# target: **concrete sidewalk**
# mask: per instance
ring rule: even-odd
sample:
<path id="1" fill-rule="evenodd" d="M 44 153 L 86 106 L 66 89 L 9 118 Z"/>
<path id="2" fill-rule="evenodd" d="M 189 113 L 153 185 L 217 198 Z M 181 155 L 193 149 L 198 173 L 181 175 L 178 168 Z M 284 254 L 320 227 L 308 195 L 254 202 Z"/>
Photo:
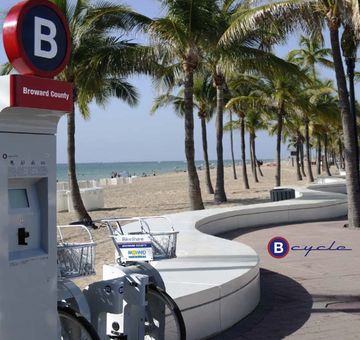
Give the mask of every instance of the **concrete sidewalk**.
<path id="1" fill-rule="evenodd" d="M 250 229 L 233 232 L 221 236 L 231 239 L 238 240 L 252 247 L 260 255 L 262 295 L 261 301 L 257 309 L 251 314 L 226 332 L 212 339 L 252 339 L 256 340 L 267 339 L 336 339 L 347 340 L 360 339 L 360 230 L 351 230 L 342 228 L 346 221 L 335 221 L 291 225 L 261 229 Z M 268 254 L 267 247 L 268 241 L 276 236 L 282 236 L 289 242 L 290 246 L 328 246 L 335 241 L 335 247 L 342 246 L 353 249 L 349 251 L 312 251 L 306 257 L 304 251 L 290 251 L 288 255 L 281 259 L 275 259 Z"/>

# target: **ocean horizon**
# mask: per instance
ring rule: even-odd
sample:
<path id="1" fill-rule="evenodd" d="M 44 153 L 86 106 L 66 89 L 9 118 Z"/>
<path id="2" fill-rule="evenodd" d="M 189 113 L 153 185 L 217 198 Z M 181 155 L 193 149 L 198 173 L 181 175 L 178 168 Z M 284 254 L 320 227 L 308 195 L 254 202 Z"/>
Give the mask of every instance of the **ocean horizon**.
<path id="1" fill-rule="evenodd" d="M 133 176 L 152 176 L 154 175 L 175 172 L 182 172 L 186 171 L 186 161 L 149 161 L 145 162 L 113 162 L 105 163 L 107 162 L 89 163 L 76 163 L 77 180 L 97 180 L 101 178 L 110 178 L 115 171 L 119 175 L 123 174 Z M 68 178 L 67 173 L 68 168 L 66 164 L 60 162 L 57 166 L 57 181 L 67 181 Z M 195 167 L 200 168 L 204 167 L 204 161 L 198 160 Z M 224 160 L 225 167 L 232 166 L 232 160 Z M 210 163 L 211 167 L 216 167 L 216 160 L 211 160 Z M 236 165 L 240 165 L 242 161 L 236 160 Z M 273 161 L 271 160 L 263 160 L 266 161 Z"/>

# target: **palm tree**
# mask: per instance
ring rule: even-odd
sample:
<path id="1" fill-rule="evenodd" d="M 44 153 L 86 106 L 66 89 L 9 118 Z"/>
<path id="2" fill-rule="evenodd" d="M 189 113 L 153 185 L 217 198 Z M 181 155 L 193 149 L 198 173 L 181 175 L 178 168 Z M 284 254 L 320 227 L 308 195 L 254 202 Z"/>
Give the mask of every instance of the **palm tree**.
<path id="1" fill-rule="evenodd" d="M 300 145 L 300 161 L 302 176 L 305 177 L 306 177 L 304 161 L 304 138 L 303 138 L 299 140 Z M 309 146 L 309 151 L 310 151 L 310 147 Z M 309 153 L 309 158 L 310 156 L 310 152 Z"/>
<path id="2" fill-rule="evenodd" d="M 319 143 L 322 143 L 324 150 L 324 165 L 327 176 L 331 176 L 330 168 L 328 162 L 328 158 L 329 140 L 331 140 L 333 135 L 338 137 L 341 133 L 341 127 L 340 114 L 338 106 L 338 99 L 330 92 L 328 93 L 324 93 L 316 98 L 314 109 L 316 110 L 316 116 L 314 116 L 312 121 L 313 129 L 316 131 Z"/>
<path id="3" fill-rule="evenodd" d="M 253 104 L 255 100 L 252 94 L 253 88 L 254 90 L 254 85 L 257 79 L 244 74 L 240 74 L 229 81 L 230 98 L 226 105 L 226 109 L 234 112 L 240 120 L 233 125 L 230 121 L 231 127 L 236 127 L 240 129 L 240 141 L 242 168 L 242 173 L 244 186 L 245 190 L 250 188 L 249 183 L 247 172 L 246 156 L 245 133 L 245 118 L 248 111 Z M 226 126 L 229 127 L 228 123 Z"/>
<path id="4" fill-rule="evenodd" d="M 317 159 L 316 163 L 317 169 L 317 175 L 321 175 L 321 161 L 322 151 L 321 140 L 321 136 L 317 130 L 315 134 L 314 132 L 314 136 L 316 137 L 317 143 Z"/>
<path id="5" fill-rule="evenodd" d="M 276 160 L 277 158 L 276 186 L 280 186 L 281 166 L 281 145 L 283 125 L 283 121 L 287 112 L 292 111 L 294 107 L 301 107 L 305 105 L 303 101 L 297 96 L 301 82 L 307 79 L 296 67 L 293 73 L 274 73 L 271 78 L 257 78 L 246 76 L 239 80 L 236 80 L 231 83 L 231 88 L 238 89 L 243 92 L 239 92 L 228 102 L 227 107 L 234 109 L 235 107 L 240 112 L 255 111 L 256 124 L 260 117 L 259 113 L 266 112 L 271 121 L 275 117 L 276 121 L 275 128 L 277 139 Z M 252 169 L 256 183 L 258 181 L 256 169 L 257 162 L 255 151 L 255 132 L 251 131 L 249 138 L 250 142 L 252 164 Z M 244 111 L 244 104 L 246 108 Z M 246 82 L 244 85 L 244 79 Z M 245 115 L 242 117 L 245 119 Z"/>
<path id="6" fill-rule="evenodd" d="M 249 138 L 251 157 L 254 161 L 253 167 L 257 167 L 259 170 L 261 176 L 263 176 L 261 169 L 256 156 L 256 130 L 264 130 L 267 126 L 262 116 L 261 108 L 254 108 L 246 110 L 246 113 L 240 109 L 240 102 L 243 101 L 242 107 L 246 101 L 251 98 L 240 97 L 236 97 L 233 101 L 231 99 L 225 107 L 232 107 L 238 115 L 239 120 L 235 121 L 230 121 L 225 124 L 225 131 L 230 130 L 231 127 L 236 129 L 240 129 L 241 151 L 241 158 L 243 166 L 242 168 L 243 172 L 244 186 L 245 189 L 249 189 L 249 183 L 247 173 L 246 157 L 245 148 L 245 130 L 247 130 L 249 134 Z"/>
<path id="7" fill-rule="evenodd" d="M 262 79 L 262 89 L 260 90 L 263 94 L 264 100 L 268 102 L 269 109 L 268 111 L 275 121 L 276 141 L 276 163 L 275 186 L 281 186 L 281 149 L 284 120 L 287 114 L 293 111 L 294 107 L 301 107 L 305 104 L 298 96 L 299 90 L 299 86 L 301 83 L 298 78 L 288 74 L 282 74 L 270 79 Z"/>
<path id="8" fill-rule="evenodd" d="M 238 110 L 237 113 L 239 120 L 231 121 L 227 122 L 224 127 L 224 130 L 227 131 L 238 129 L 240 130 L 241 154 L 242 170 L 243 182 L 245 190 L 250 188 L 249 183 L 247 172 L 246 157 L 245 135 L 245 115 L 241 112 L 240 115 Z"/>
<path id="9" fill-rule="evenodd" d="M 299 41 L 300 49 L 296 49 L 292 50 L 288 53 L 288 60 L 301 66 L 310 73 L 310 78 L 313 80 L 318 80 L 318 77 L 316 69 L 316 65 L 319 64 L 329 68 L 333 68 L 334 64 L 328 57 L 331 56 L 331 49 L 325 48 L 322 39 L 319 37 L 314 36 L 310 37 L 301 36 Z"/>
<path id="10" fill-rule="evenodd" d="M 167 11 L 166 17 L 154 20 L 149 28 L 149 32 L 153 40 L 158 44 L 155 47 L 159 50 L 159 55 L 164 58 L 167 65 L 181 65 L 183 76 L 184 93 L 185 131 L 185 150 L 188 174 L 190 206 L 192 210 L 204 209 L 201 193 L 199 180 L 195 164 L 194 135 L 193 101 L 194 85 L 194 73 L 200 62 L 202 53 L 201 46 L 201 42 L 214 33 L 214 29 L 212 24 L 213 16 L 217 9 L 215 1 L 211 0 L 188 0 L 184 1 L 160 0 Z"/>
<path id="11" fill-rule="evenodd" d="M 249 9 L 246 13 L 242 11 L 234 20 L 232 25 L 224 36 L 224 40 L 231 41 L 256 28 L 263 27 L 271 27 L 276 28 L 276 33 L 284 35 L 293 30 L 297 29 L 299 25 L 310 31 L 320 34 L 324 23 L 326 24 L 330 34 L 330 43 L 333 56 L 335 73 L 339 98 L 339 107 L 341 112 L 342 124 L 344 135 L 345 160 L 347 175 L 348 215 L 348 220 L 351 227 L 360 227 L 360 182 L 357 173 L 357 165 L 354 156 L 356 154 L 357 142 L 355 137 L 351 113 L 345 74 L 341 56 L 339 36 L 339 30 L 342 26 L 351 25 L 357 38 L 359 38 L 360 32 L 359 5 L 357 1 L 339 0 L 311 0 L 307 1 L 299 0 L 288 0 L 278 3 L 272 3 Z"/>
<path id="12" fill-rule="evenodd" d="M 94 4 L 87 0 L 79 0 L 74 4 L 66 0 L 53 0 L 64 13 L 69 23 L 72 39 L 72 56 L 69 64 L 58 78 L 74 83 L 74 101 L 84 118 L 89 118 L 89 105 L 92 100 L 101 105 L 105 105 L 108 98 L 113 96 L 125 101 L 130 105 L 135 105 L 137 101 L 137 94 L 135 88 L 126 81 L 126 77 L 136 71 L 147 71 L 145 64 L 141 62 L 143 55 L 143 50 L 136 45 L 110 35 L 112 29 L 119 29 L 126 32 L 134 28 L 148 23 L 148 19 L 132 11 L 124 6 L 106 4 L 102 3 Z M 68 173 L 71 195 L 75 211 L 79 220 L 87 224 L 92 224 L 91 218 L 87 212 L 82 201 L 76 175 L 75 148 L 75 106 L 73 111 L 68 114 Z"/>
<path id="13" fill-rule="evenodd" d="M 310 75 L 310 77 L 315 84 L 319 82 L 316 70 L 316 63 L 326 67 L 333 68 L 333 62 L 326 57 L 331 56 L 331 49 L 324 48 L 323 41 L 317 37 L 310 37 L 300 36 L 300 43 L 301 49 L 296 49 L 289 52 L 288 56 L 288 60 L 302 66 Z M 307 160 L 307 167 L 309 182 L 313 182 L 314 180 L 311 164 L 310 149 L 309 122 L 310 123 L 309 115 L 312 112 L 308 112 L 304 115 L 305 133 L 306 154 Z"/>
<path id="14" fill-rule="evenodd" d="M 132 11 L 126 6 L 101 3 L 93 3 L 88 0 L 79 0 L 72 2 L 65 0 L 51 0 L 63 11 L 68 23 L 72 38 L 72 51 L 70 61 L 64 70 L 57 78 L 74 84 L 74 90 L 73 94 L 74 102 L 73 110 L 67 114 L 68 156 L 68 174 L 70 191 L 73 204 L 78 220 L 85 224 L 92 225 L 92 221 L 82 201 L 76 175 L 75 148 L 75 107 L 76 105 L 84 118 L 89 118 L 90 114 L 89 107 L 90 102 L 94 100 L 98 105 L 105 105 L 108 97 L 116 97 L 125 101 L 130 105 L 135 105 L 137 101 L 137 91 L 126 80 L 127 76 L 136 72 L 150 72 L 150 63 L 143 57 L 148 54 L 146 49 L 122 40 L 110 34 L 114 29 L 128 32 L 136 27 L 144 27 L 149 23 L 149 19 Z M 2 72 L 10 72 L 11 68 L 6 65 Z"/>
<path id="15" fill-rule="evenodd" d="M 250 137 L 250 152 L 252 153 L 252 157 L 254 161 L 254 169 L 258 168 L 260 175 L 263 176 L 256 154 L 256 131 L 266 129 L 267 125 L 263 118 L 263 114 L 262 109 L 263 109 L 260 105 L 259 107 L 255 107 L 247 112 L 245 119 L 245 125 Z M 255 174 L 257 175 L 255 171 Z"/>
<path id="16" fill-rule="evenodd" d="M 235 162 L 234 151 L 233 134 L 233 123 L 232 112 L 233 111 L 229 110 L 229 116 L 230 122 L 229 120 L 230 126 L 230 140 L 231 156 L 232 160 L 233 176 L 236 181 L 237 179 L 236 169 Z"/>
<path id="17" fill-rule="evenodd" d="M 204 160 L 205 166 L 205 178 L 207 190 L 208 194 L 214 194 L 214 190 L 212 185 L 210 173 L 210 169 L 208 153 L 207 138 L 207 122 L 211 120 L 214 114 L 216 104 L 215 100 L 216 96 L 214 87 L 212 85 L 211 78 L 209 74 L 201 75 L 195 77 L 194 86 L 194 102 L 198 110 L 198 115 L 201 121 L 202 140 Z"/>
<path id="18" fill-rule="evenodd" d="M 259 183 L 259 180 L 257 174 L 257 169 L 255 157 L 255 149 L 254 151 L 255 145 L 255 134 L 250 134 L 249 132 L 249 137 L 250 155 L 250 160 L 251 168 L 255 183 Z"/>
<path id="19" fill-rule="evenodd" d="M 291 112 L 291 114 L 289 114 L 285 117 L 283 139 L 285 143 L 286 140 L 290 141 L 288 147 L 295 148 L 296 152 L 296 170 L 297 180 L 300 181 L 303 179 L 303 175 L 301 167 L 301 146 L 304 138 L 302 132 L 302 119 L 295 112 Z"/>
<path id="20" fill-rule="evenodd" d="M 256 169 L 257 165 L 255 147 L 256 129 L 260 128 L 262 111 L 263 111 L 262 100 L 257 93 L 259 81 L 259 77 L 253 76 L 246 74 L 239 74 L 229 81 L 229 87 L 232 98 L 226 103 L 226 108 L 234 111 L 238 115 L 239 120 L 241 147 L 241 156 L 243 167 L 242 166 L 245 189 L 249 189 L 249 185 L 246 168 L 245 141 L 245 129 L 247 129 L 249 133 L 250 154 L 251 166 L 255 181 L 258 182 Z M 262 175 L 260 168 L 259 168 L 261 175 Z"/>
<path id="21" fill-rule="evenodd" d="M 196 107 L 198 111 L 198 115 L 201 121 L 202 140 L 205 169 L 205 178 L 207 190 L 209 194 L 214 194 L 210 173 L 210 168 L 208 155 L 207 136 L 207 122 L 213 117 L 215 105 L 215 90 L 212 84 L 210 76 L 197 75 L 194 79 L 194 107 Z M 183 118 L 185 114 L 184 105 L 184 91 L 180 90 L 176 96 L 170 94 L 171 88 L 169 88 L 168 93 L 158 96 L 155 100 L 151 112 L 153 113 L 161 107 L 168 105 L 172 105 L 175 113 L 179 116 Z"/>
<path id="22" fill-rule="evenodd" d="M 302 115 L 305 123 L 305 136 L 306 144 L 310 146 L 310 141 L 309 132 L 311 124 L 316 122 L 323 117 L 337 117 L 338 113 L 337 102 L 334 97 L 335 93 L 332 82 L 330 81 L 321 81 L 317 80 L 312 86 L 304 91 L 305 99 L 311 104 L 308 110 L 302 111 Z M 322 136 L 318 135 L 318 168 L 317 170 L 319 175 L 320 173 L 321 147 L 321 137 Z M 308 169 L 311 169 L 311 164 L 308 160 Z M 307 149 L 307 154 L 310 153 Z M 310 172 L 311 177 L 312 176 L 312 172 Z M 311 182 L 311 178 L 309 179 Z"/>
<path id="23" fill-rule="evenodd" d="M 248 6 L 247 2 L 240 2 L 236 0 L 229 0 L 225 1 L 214 1 L 217 6 L 212 15 L 213 19 L 212 23 L 214 30 L 201 42 L 205 53 L 203 60 L 203 66 L 212 72 L 214 84 L 217 91 L 217 119 L 216 123 L 217 139 L 217 174 L 214 200 L 218 203 L 225 202 L 226 198 L 224 187 L 223 147 L 222 143 L 223 133 L 224 92 L 227 87 L 227 82 L 234 73 L 239 73 L 247 71 L 254 71 L 269 74 L 285 72 L 296 72 L 297 68 L 268 52 L 268 45 L 276 42 L 266 30 L 254 28 L 252 31 L 245 34 L 234 44 L 226 47 L 219 43 L 222 39 L 223 34 L 229 27 L 232 17 L 237 10 L 242 10 Z"/>

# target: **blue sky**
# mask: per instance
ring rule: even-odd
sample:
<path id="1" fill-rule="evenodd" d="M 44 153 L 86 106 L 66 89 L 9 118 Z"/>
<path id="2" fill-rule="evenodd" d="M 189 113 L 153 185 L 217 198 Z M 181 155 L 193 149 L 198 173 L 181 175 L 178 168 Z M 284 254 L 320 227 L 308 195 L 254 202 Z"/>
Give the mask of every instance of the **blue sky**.
<path id="1" fill-rule="evenodd" d="M 110 100 L 104 109 L 91 104 L 91 118 L 85 122 L 77 113 L 76 124 L 76 162 L 112 162 L 184 160 L 184 125 L 183 120 L 174 115 L 170 107 L 159 111 L 153 115 L 149 114 L 153 99 L 156 94 L 151 81 L 148 77 L 138 76 L 130 79 L 131 83 L 137 87 L 140 94 L 140 102 L 134 109 L 117 100 Z M 257 153 L 259 159 L 272 159 L 275 155 L 275 139 L 260 131 L 257 140 Z M 161 10 L 157 0 L 128 0 L 120 2 L 130 4 L 132 8 L 151 17 L 161 16 Z M 57 162 L 62 163 L 67 163 L 66 148 L 66 121 L 65 117 L 59 122 L 57 140 Z M 210 159 L 216 159 L 215 119 L 208 124 L 209 155 Z M 195 139 L 196 159 L 202 159 L 201 130 L 195 111 Z M 281 56 L 285 55 L 289 50 L 296 47 L 296 38 L 289 40 L 288 45 L 277 48 L 276 53 Z M 224 159 L 230 159 L 229 134 L 224 134 Z M 240 145 L 239 132 L 235 131 L 235 156 L 238 160 L 240 153 Z M 0 3 L 0 11 L 5 12 L 18 1 L 13 0 Z M 3 47 L 0 47 L 0 63 L 6 62 L 6 58 Z M 283 158 L 289 153 L 283 147 Z M 331 77 L 327 73 L 324 77 Z"/>

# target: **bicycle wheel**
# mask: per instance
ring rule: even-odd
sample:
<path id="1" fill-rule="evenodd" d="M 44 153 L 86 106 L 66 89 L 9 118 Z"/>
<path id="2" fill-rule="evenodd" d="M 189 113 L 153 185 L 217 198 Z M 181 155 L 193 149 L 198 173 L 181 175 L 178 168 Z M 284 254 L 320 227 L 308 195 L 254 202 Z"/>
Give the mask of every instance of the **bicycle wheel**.
<path id="1" fill-rule="evenodd" d="M 63 306 L 57 306 L 58 314 L 60 322 L 60 328 L 59 332 L 60 340 L 100 340 L 100 339 L 92 325 L 88 321 L 87 319 L 77 313 L 71 308 Z"/>
<path id="2" fill-rule="evenodd" d="M 145 325 L 145 339 L 148 340 L 154 339 L 159 340 L 186 340 L 186 330 L 184 321 L 180 309 L 172 298 L 162 289 L 154 285 L 150 285 L 147 294 L 147 298 L 148 304 L 146 308 Z"/>

